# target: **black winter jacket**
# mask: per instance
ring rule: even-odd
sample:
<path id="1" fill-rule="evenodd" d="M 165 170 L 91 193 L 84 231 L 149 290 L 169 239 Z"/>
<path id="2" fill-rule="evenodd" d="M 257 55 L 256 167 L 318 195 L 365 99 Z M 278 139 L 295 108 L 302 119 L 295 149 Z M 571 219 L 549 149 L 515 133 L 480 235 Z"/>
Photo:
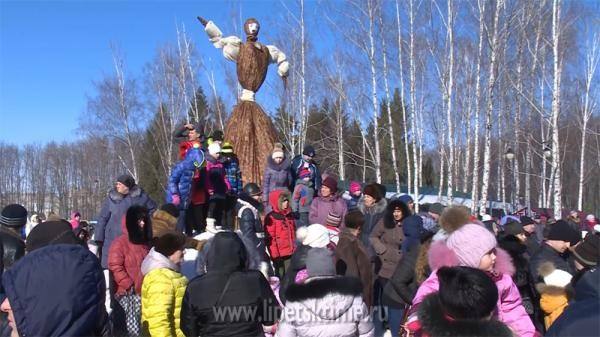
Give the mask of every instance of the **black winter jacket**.
<path id="1" fill-rule="evenodd" d="M 280 312 L 277 300 L 272 291 L 268 282 L 260 272 L 246 269 L 247 252 L 240 238 L 234 232 L 219 232 L 215 236 L 207 256 L 207 273 L 192 280 L 187 287 L 183 300 L 181 314 L 181 329 L 186 336 L 258 336 L 263 334 L 262 324 L 267 325 L 272 325 L 278 320 Z M 240 310 L 241 315 L 236 315 L 236 310 Z"/>
<path id="2" fill-rule="evenodd" d="M 574 271 L 573 262 L 569 259 L 569 255 L 568 251 L 562 254 L 561 254 L 554 250 L 554 249 L 544 242 L 541 246 L 539 250 L 532 256 L 529 262 L 529 270 L 531 277 L 532 282 L 535 284 L 543 282 L 538 270 L 540 265 L 545 262 L 549 262 L 553 263 L 556 269 L 563 270 L 573 275 Z"/>
<path id="3" fill-rule="evenodd" d="M 3 268 L 6 269 L 10 268 L 16 261 L 24 256 L 25 252 L 25 243 L 17 233 L 10 229 L 0 225 L 0 241 L 3 247 L 3 252 L 2 256 Z"/>
<path id="4" fill-rule="evenodd" d="M 412 304 L 412 300 L 416 293 L 419 285 L 416 281 L 415 274 L 415 267 L 418 256 L 419 256 L 420 246 L 412 246 L 403 256 L 401 260 L 398 264 L 392 276 L 384 288 L 383 295 L 389 301 L 395 302 L 396 305 Z"/>

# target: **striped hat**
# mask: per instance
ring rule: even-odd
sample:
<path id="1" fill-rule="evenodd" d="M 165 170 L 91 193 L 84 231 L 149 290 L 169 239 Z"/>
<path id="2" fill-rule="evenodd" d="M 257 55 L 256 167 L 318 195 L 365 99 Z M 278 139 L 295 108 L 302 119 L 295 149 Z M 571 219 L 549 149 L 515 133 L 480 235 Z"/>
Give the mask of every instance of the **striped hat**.
<path id="1" fill-rule="evenodd" d="M 326 225 L 337 227 L 341 224 L 342 217 L 339 215 L 331 211 L 330 211 L 326 219 Z"/>
<path id="2" fill-rule="evenodd" d="M 0 223 L 2 226 L 13 227 L 21 227 L 25 225 L 27 221 L 27 210 L 22 206 L 18 204 L 10 204 L 3 208 L 0 215 Z"/>

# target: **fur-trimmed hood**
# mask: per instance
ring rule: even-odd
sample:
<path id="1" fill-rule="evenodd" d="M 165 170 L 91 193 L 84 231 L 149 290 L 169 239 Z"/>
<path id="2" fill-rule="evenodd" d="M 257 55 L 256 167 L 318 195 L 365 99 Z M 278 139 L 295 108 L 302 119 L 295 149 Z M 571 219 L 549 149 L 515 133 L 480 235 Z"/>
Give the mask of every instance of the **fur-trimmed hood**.
<path id="1" fill-rule="evenodd" d="M 350 309 L 354 302 L 356 297 L 362 297 L 362 286 L 360 280 L 352 277 L 345 277 L 337 276 L 335 277 L 313 278 L 308 280 L 302 284 L 292 284 L 286 289 L 285 297 L 288 302 L 300 302 L 313 314 L 323 319 L 334 320 L 341 316 Z"/>
<path id="2" fill-rule="evenodd" d="M 436 241 L 431 244 L 428 256 L 428 260 L 431 270 L 436 270 L 442 267 L 447 266 L 451 267 L 459 265 L 459 261 L 455 253 L 446 245 L 445 241 Z M 512 259 L 507 252 L 500 248 L 496 248 L 496 259 L 494 269 L 495 272 L 502 274 L 506 274 L 513 276 L 515 272 L 515 268 L 513 264 Z"/>
<path id="3" fill-rule="evenodd" d="M 114 188 L 113 188 L 109 191 L 108 195 L 111 200 L 116 203 L 120 202 L 127 196 L 120 193 Z M 135 185 L 135 186 L 129 189 L 129 193 L 126 195 L 128 195 L 133 198 L 139 197 L 142 193 L 143 190 L 137 185 Z"/>
<path id="4" fill-rule="evenodd" d="M 361 213 L 366 214 L 368 213 L 375 214 L 383 213 L 386 209 L 388 203 L 387 199 L 383 198 L 374 204 L 371 208 L 367 209 L 367 208 L 364 203 L 364 194 L 359 200 L 357 206 L 357 207 Z"/>
<path id="5" fill-rule="evenodd" d="M 452 320 L 446 316 L 437 294 L 430 294 L 419 306 L 419 311 L 418 316 L 425 334 L 432 337 L 445 336 L 469 336 L 512 337 L 513 333 L 506 325 L 496 320 Z"/>

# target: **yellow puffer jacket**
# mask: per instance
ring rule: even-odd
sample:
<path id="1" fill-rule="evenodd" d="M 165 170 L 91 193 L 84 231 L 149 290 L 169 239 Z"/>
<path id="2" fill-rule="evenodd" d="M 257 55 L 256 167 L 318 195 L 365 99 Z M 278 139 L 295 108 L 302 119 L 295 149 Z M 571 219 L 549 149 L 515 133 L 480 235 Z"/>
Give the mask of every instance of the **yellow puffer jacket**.
<path id="1" fill-rule="evenodd" d="M 157 252 L 153 248 L 145 259 L 142 265 L 142 273 L 145 274 L 142 285 L 142 331 L 145 336 L 158 337 L 186 337 L 180 329 L 180 316 L 182 301 L 188 281 L 183 275 L 176 271 L 178 268 L 167 258 L 163 255 Z"/>

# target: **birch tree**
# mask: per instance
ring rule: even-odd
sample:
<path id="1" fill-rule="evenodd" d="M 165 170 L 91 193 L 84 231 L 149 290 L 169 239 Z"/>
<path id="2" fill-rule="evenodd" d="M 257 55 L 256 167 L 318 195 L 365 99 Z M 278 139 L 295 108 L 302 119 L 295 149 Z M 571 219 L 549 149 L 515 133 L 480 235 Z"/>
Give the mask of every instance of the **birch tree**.
<path id="1" fill-rule="evenodd" d="M 407 119 L 406 102 L 404 94 L 405 93 L 404 86 L 403 54 L 402 29 L 400 17 L 399 0 L 395 0 L 396 14 L 396 21 L 398 33 L 398 54 L 399 70 L 400 92 L 403 127 L 404 146 L 407 171 L 407 185 L 409 193 L 412 189 L 412 172 L 411 159 L 409 151 L 409 145 L 408 128 Z"/>
<path id="2" fill-rule="evenodd" d="M 479 142 L 480 138 L 480 119 L 481 97 L 481 70 L 483 59 L 483 45 L 484 31 L 485 9 L 486 1 L 478 0 L 477 3 L 479 16 L 478 53 L 477 60 L 476 77 L 475 100 L 475 118 L 474 122 L 475 126 L 474 137 L 473 163 L 472 186 L 471 192 L 472 194 L 472 212 L 475 212 L 479 203 L 479 182 L 480 168 L 479 166 L 480 150 Z"/>
<path id="3" fill-rule="evenodd" d="M 561 52 L 559 44 L 561 36 L 561 0 L 553 0 L 552 30 L 553 62 L 553 80 L 552 103 L 552 113 L 551 117 L 552 123 L 552 161 L 553 187 L 554 201 L 553 206 L 554 216 L 558 221 L 562 216 L 562 196 L 561 173 L 561 158 L 559 132 L 560 101 L 561 99 L 561 83 L 562 67 Z"/>
<path id="4" fill-rule="evenodd" d="M 581 131 L 582 135 L 581 140 L 581 147 L 579 173 L 578 199 L 577 208 L 579 210 L 583 210 L 583 184 L 584 184 L 586 152 L 586 140 L 588 125 L 593 113 L 597 106 L 595 101 L 591 98 L 591 89 L 594 79 L 600 58 L 600 36 L 596 32 L 588 43 L 584 61 L 584 77 L 583 106 L 581 112 Z"/>
<path id="5" fill-rule="evenodd" d="M 496 82 L 497 70 L 497 64 L 499 45 L 499 22 L 500 14 L 504 5 L 504 0 L 497 0 L 496 7 L 493 19 L 494 23 L 490 51 L 489 77 L 487 87 L 487 103 L 485 125 L 484 159 L 483 177 L 482 184 L 482 191 L 480 205 L 480 214 L 485 214 L 488 201 L 488 196 L 490 181 L 491 155 L 491 147 L 492 115 L 494 107 L 494 91 Z"/>

